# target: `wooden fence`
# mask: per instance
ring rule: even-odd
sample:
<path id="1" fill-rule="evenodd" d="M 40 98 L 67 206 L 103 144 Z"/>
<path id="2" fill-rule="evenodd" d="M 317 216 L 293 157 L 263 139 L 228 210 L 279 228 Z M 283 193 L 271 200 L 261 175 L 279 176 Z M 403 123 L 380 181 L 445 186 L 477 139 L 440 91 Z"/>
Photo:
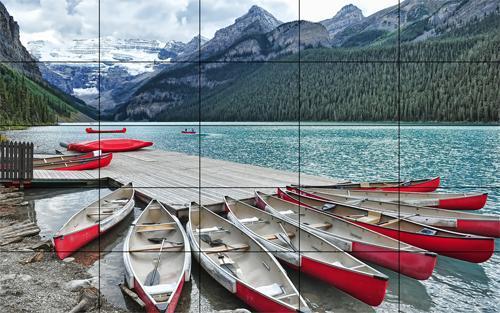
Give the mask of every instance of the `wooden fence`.
<path id="1" fill-rule="evenodd" d="M 33 143 L 23 142 L 0 142 L 0 182 L 18 182 L 22 184 L 33 179 Z"/>

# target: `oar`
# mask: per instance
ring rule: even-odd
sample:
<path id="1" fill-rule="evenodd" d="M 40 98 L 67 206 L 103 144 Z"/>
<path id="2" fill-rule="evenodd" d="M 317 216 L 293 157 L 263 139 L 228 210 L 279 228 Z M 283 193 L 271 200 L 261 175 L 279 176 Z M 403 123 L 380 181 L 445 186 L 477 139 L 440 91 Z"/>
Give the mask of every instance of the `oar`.
<path id="1" fill-rule="evenodd" d="M 148 286 L 158 285 L 160 281 L 160 275 L 158 271 L 158 269 L 161 259 L 161 255 L 163 247 L 164 244 L 166 239 L 163 239 L 160 249 L 157 259 L 155 267 L 151 272 L 147 274 L 145 282 L 145 285 Z"/>
<path id="2" fill-rule="evenodd" d="M 289 238 L 287 234 L 287 232 L 282 225 L 281 222 L 278 222 L 278 224 L 281 228 L 283 232 L 284 233 L 277 233 L 276 235 L 278 239 L 288 245 L 293 249 L 291 250 L 297 251 L 297 250 L 292 243 Z"/>

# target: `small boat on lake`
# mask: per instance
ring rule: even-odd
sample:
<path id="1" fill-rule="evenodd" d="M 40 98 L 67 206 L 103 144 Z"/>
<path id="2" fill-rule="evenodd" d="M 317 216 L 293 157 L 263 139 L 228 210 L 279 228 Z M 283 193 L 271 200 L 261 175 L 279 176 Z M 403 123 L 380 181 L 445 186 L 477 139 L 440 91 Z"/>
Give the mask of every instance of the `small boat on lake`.
<path id="1" fill-rule="evenodd" d="M 98 130 L 91 128 L 87 128 L 85 129 L 87 133 L 126 133 L 127 129 L 126 128 L 118 129 L 108 130 L 110 129 L 96 129 Z"/>
<path id="2" fill-rule="evenodd" d="M 419 223 L 412 221 L 393 213 L 389 213 L 366 209 L 361 207 L 343 203 L 333 203 L 290 192 L 286 192 L 278 188 L 278 193 L 279 197 L 285 200 L 344 218 L 372 230 L 393 238 L 429 251 L 435 252 L 442 255 L 475 263 L 479 263 L 487 261 L 493 254 L 495 245 L 494 238 L 461 233 L 450 231 Z"/>
<path id="3" fill-rule="evenodd" d="M 487 193 L 439 193 L 392 191 L 368 190 L 359 190 L 311 187 L 301 188 L 304 191 L 312 193 L 317 192 L 342 196 L 390 202 L 398 202 L 411 205 L 431 207 L 454 210 L 477 210 L 483 208 L 486 203 L 488 195 Z"/>
<path id="4" fill-rule="evenodd" d="M 180 132 L 183 134 L 197 134 L 196 130 L 194 128 L 188 129 L 187 128 L 183 130 Z"/>
<path id="5" fill-rule="evenodd" d="M 365 190 L 397 191 L 412 192 L 433 192 L 439 187 L 440 183 L 440 177 L 435 177 L 435 178 L 416 180 L 409 181 L 391 182 L 369 182 L 351 183 L 351 182 L 335 184 L 335 185 L 316 186 L 308 185 L 295 186 L 293 187 L 308 188 L 312 187 L 315 188 L 342 189 Z"/>
<path id="6" fill-rule="evenodd" d="M 331 202 L 335 204 L 342 203 L 352 204 L 366 209 L 397 214 L 404 217 L 409 220 L 432 226 L 446 229 L 458 232 L 467 233 L 490 237 L 500 237 L 500 216 L 496 215 L 478 214 L 439 209 L 426 207 L 422 207 L 405 204 L 358 198 L 354 198 L 341 195 L 298 189 L 294 187 L 286 187 L 289 191 L 309 197 Z"/>
<path id="7" fill-rule="evenodd" d="M 238 297 L 254 310 L 261 312 L 310 312 L 309 308 L 296 289 L 281 266 L 272 255 L 268 252 L 257 242 L 230 222 L 198 204 L 192 203 L 189 209 L 189 219 L 186 228 L 193 252 L 194 257 L 208 273 L 212 277 L 227 290 Z"/>
<path id="8" fill-rule="evenodd" d="M 286 220 L 241 201 L 225 197 L 228 218 L 236 225 L 258 241 L 279 259 L 289 266 L 335 287 L 372 306 L 377 306 L 381 304 L 384 298 L 388 283 L 388 277 L 348 254 L 330 242 L 323 239 L 307 229 L 288 222 Z"/>
<path id="9" fill-rule="evenodd" d="M 191 264 L 191 251 L 189 242 L 182 225 L 178 219 L 167 211 L 165 207 L 158 201 L 152 200 L 132 225 L 124 242 L 123 256 L 125 267 L 126 282 L 129 288 L 133 289 L 145 304 L 147 313 L 175 312 L 176 307 L 185 282 L 190 280 Z"/>
<path id="10" fill-rule="evenodd" d="M 33 166 L 35 170 L 55 170 L 66 171 L 89 170 L 100 168 L 108 166 L 111 162 L 113 155 L 110 153 L 100 153 L 100 151 L 95 151 L 83 155 L 71 156 L 61 156 L 39 159 L 35 159 Z"/>
<path id="11" fill-rule="evenodd" d="M 52 239 L 57 255 L 60 259 L 64 259 L 82 247 L 106 232 L 125 218 L 129 213 L 133 211 L 135 205 L 134 196 L 134 189 L 131 182 L 97 201 L 85 207 L 71 217 L 53 237 Z"/>
<path id="12" fill-rule="evenodd" d="M 153 145 L 153 142 L 133 139 L 122 139 L 115 138 L 111 139 L 104 139 L 92 141 L 87 141 L 76 143 L 64 144 L 66 143 L 61 143 L 61 146 L 66 147 L 69 151 L 88 152 L 99 150 L 102 150 L 102 152 L 123 152 L 139 150 L 139 149 L 151 146 Z"/>
<path id="13" fill-rule="evenodd" d="M 362 260 L 374 263 L 413 278 L 421 280 L 427 279 L 431 276 L 437 260 L 436 254 L 424 250 L 399 241 L 338 217 L 286 201 L 274 196 L 265 194 L 257 191 L 255 201 L 257 207 L 297 225 L 299 223 L 321 237 L 331 242 L 341 249 Z"/>

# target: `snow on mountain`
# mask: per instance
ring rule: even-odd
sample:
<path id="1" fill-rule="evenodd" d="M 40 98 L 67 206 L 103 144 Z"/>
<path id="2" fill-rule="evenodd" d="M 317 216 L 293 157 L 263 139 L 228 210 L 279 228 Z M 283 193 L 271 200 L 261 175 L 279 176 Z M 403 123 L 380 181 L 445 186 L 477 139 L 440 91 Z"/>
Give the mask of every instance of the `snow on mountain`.
<path id="1" fill-rule="evenodd" d="M 97 79 L 100 71 L 101 77 L 101 92 L 112 89 L 121 81 L 126 81 L 136 76 L 146 73 L 150 73 L 183 52 L 186 44 L 174 41 L 166 42 L 161 42 L 157 40 L 131 39 L 117 39 L 110 37 L 102 37 L 100 41 L 96 38 L 88 39 L 77 39 L 64 46 L 41 40 L 27 42 L 27 49 L 37 60 L 46 62 L 41 68 L 42 76 L 52 84 L 69 93 L 85 101 L 92 106 L 97 106 L 97 100 L 98 92 Z"/>

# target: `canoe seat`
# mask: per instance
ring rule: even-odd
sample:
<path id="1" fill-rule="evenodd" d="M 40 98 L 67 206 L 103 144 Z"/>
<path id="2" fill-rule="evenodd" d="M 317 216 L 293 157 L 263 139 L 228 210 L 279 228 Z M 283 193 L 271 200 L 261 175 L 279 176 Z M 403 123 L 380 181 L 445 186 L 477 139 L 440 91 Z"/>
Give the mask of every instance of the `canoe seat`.
<path id="1" fill-rule="evenodd" d="M 326 222 L 324 223 L 309 224 L 308 226 L 313 228 L 320 229 L 327 229 L 333 226 L 332 225 L 332 224 Z"/>
<path id="2" fill-rule="evenodd" d="M 274 240 L 278 239 L 277 235 L 275 234 L 270 234 L 266 235 L 262 235 L 263 238 L 267 240 Z M 289 238 L 292 238 L 296 235 L 293 233 L 287 233 L 287 234 Z"/>
<path id="3" fill-rule="evenodd" d="M 392 220 L 391 220 L 385 223 L 379 224 L 379 226 L 383 226 L 384 227 L 392 225 L 397 223 L 401 220 L 399 219 L 394 219 Z"/>
<path id="4" fill-rule="evenodd" d="M 166 293 L 169 294 L 173 293 L 176 289 L 177 285 L 176 283 L 171 283 L 169 284 L 162 284 L 150 286 L 143 286 L 145 292 L 151 295 L 164 294 Z"/>
<path id="5" fill-rule="evenodd" d="M 113 212 L 94 212 L 92 213 L 87 213 L 88 218 L 89 217 L 102 216 L 107 216 L 112 215 L 115 213 Z"/>
<path id="6" fill-rule="evenodd" d="M 376 224 L 380 221 L 381 217 L 381 213 L 372 211 L 370 211 L 367 216 L 364 216 L 355 220 L 366 223 L 371 224 Z"/>
<path id="7" fill-rule="evenodd" d="M 144 245 L 139 248 L 135 249 L 130 249 L 129 252 L 143 252 L 156 251 L 160 251 L 160 249 L 162 245 L 160 244 L 155 244 L 151 245 Z M 183 244 L 172 244 L 168 243 L 170 244 L 164 244 L 163 247 L 162 251 L 173 250 L 177 250 L 183 248 Z"/>
<path id="8" fill-rule="evenodd" d="M 176 228 L 175 223 L 160 223 L 158 224 L 145 224 L 137 225 L 135 226 L 139 229 L 136 230 L 137 233 L 150 232 L 156 231 L 171 230 L 175 230 Z"/>
<path id="9" fill-rule="evenodd" d="M 203 253 L 204 252 L 208 254 L 218 253 L 231 251 L 240 250 L 247 250 L 251 247 L 249 245 L 242 243 L 235 243 L 237 244 L 226 245 L 222 245 L 203 249 Z"/>
<path id="10" fill-rule="evenodd" d="M 261 286 L 256 288 L 256 290 L 270 297 L 276 297 L 276 296 L 285 294 L 284 290 L 283 290 L 282 286 L 276 283 L 274 283 L 270 285 Z"/>
<path id="11" fill-rule="evenodd" d="M 128 199 L 116 199 L 112 200 L 105 200 L 103 201 L 107 203 L 122 204 L 126 203 L 130 200 Z"/>

